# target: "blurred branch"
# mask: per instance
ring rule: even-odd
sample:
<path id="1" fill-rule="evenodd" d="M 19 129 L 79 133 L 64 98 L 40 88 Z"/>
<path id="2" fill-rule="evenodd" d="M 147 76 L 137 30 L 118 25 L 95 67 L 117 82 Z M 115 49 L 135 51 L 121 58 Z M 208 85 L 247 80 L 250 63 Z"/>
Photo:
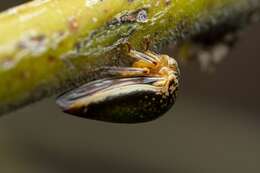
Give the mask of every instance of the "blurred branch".
<path id="1" fill-rule="evenodd" d="M 230 24 L 235 27 L 239 27 L 258 17 L 259 0 L 155 0 L 76 0 L 72 1 L 62 0 L 37 0 L 6 11 L 0 15 L 0 113 L 5 113 L 32 102 L 83 83 L 103 76 L 104 74 L 96 70 L 100 67 L 106 65 L 128 65 L 129 61 L 120 52 L 117 48 L 122 43 L 126 41 L 130 42 L 136 49 L 143 49 L 143 41 L 149 39 L 153 48 L 158 49 L 170 41 L 178 43 L 184 40 L 208 33 L 209 29 L 218 27 L 223 29 Z"/>

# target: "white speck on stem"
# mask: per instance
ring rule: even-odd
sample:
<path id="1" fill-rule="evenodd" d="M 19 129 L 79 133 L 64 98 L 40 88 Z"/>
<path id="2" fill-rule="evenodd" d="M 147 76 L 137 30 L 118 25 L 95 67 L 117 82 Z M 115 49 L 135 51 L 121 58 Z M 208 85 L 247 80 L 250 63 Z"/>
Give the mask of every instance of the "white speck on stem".
<path id="1" fill-rule="evenodd" d="M 146 23 L 148 19 L 148 15 L 146 11 L 145 10 L 141 10 L 137 15 L 136 20 L 137 22 L 142 23 Z"/>
<path id="2" fill-rule="evenodd" d="M 42 14 L 46 11 L 45 7 L 44 9 L 42 9 L 38 11 L 37 11 L 34 13 L 32 13 L 28 15 L 20 15 L 19 18 L 20 22 L 24 22 L 38 16 Z"/>
<path id="3" fill-rule="evenodd" d="M 32 1 L 34 2 L 30 4 L 35 7 L 36 7 L 46 3 L 50 2 L 50 0 L 36 0 L 34 1 Z"/>
<path id="4" fill-rule="evenodd" d="M 99 0 L 85 0 L 85 3 L 86 7 L 91 7 L 99 2 Z"/>
<path id="5" fill-rule="evenodd" d="M 158 7 L 160 5 L 160 1 L 158 0 L 155 5 L 155 7 Z"/>
<path id="6" fill-rule="evenodd" d="M 93 17 L 92 20 L 95 24 L 98 20 L 96 17 Z"/>
<path id="7" fill-rule="evenodd" d="M 16 8 L 12 8 L 8 10 L 7 13 L 11 15 L 13 14 L 17 14 L 17 9 Z"/>

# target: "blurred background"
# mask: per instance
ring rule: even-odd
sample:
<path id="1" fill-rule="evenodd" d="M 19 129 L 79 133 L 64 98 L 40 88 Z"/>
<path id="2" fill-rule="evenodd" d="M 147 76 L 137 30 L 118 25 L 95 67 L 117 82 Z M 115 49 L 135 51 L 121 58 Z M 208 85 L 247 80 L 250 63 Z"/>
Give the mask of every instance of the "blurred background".
<path id="1" fill-rule="evenodd" d="M 188 173 L 260 173 L 260 128 L 259 124 L 260 106 L 259 102 L 260 92 L 259 66 L 260 62 L 260 24 L 246 28 L 238 43 L 228 57 L 216 67 L 216 72 L 211 74 L 202 72 L 197 61 L 182 66 L 182 86 L 180 96 L 174 108 L 163 117 L 155 121 L 143 124 L 133 125 L 119 125 L 82 119 L 61 113 L 55 104 L 55 98 L 49 98 L 1 118 L 0 123 L 0 173 L 42 173 L 101 172 L 125 173 L 129 172 Z M 1 11 L 22 2 L 22 0 L 10 0 L 1 2 Z M 171 46 L 162 52 L 171 54 Z"/>

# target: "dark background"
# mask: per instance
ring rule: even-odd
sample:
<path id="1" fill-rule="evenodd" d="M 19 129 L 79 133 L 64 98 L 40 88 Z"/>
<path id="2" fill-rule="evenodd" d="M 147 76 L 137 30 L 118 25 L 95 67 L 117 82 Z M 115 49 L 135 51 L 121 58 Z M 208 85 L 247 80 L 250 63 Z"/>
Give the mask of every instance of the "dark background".
<path id="1" fill-rule="evenodd" d="M 260 71 L 260 45 L 260 24 L 247 28 L 233 51 L 222 63 L 217 66 L 217 70 L 214 74 L 203 73 L 196 62 L 181 66 L 183 79 L 180 97 L 172 110 L 160 119 L 149 123 L 134 125 L 120 125 L 81 119 L 61 113 L 55 104 L 55 98 L 49 98 L 1 118 L 0 123 L 0 173 L 28 173 L 33 172 L 42 173 L 103 172 L 134 172 L 207 173 L 260 173 L 260 138 L 259 115 L 260 81 L 259 77 Z M 0 2 L 2 10 L 21 1 Z M 162 51 L 165 53 L 170 52 L 170 49 Z"/>

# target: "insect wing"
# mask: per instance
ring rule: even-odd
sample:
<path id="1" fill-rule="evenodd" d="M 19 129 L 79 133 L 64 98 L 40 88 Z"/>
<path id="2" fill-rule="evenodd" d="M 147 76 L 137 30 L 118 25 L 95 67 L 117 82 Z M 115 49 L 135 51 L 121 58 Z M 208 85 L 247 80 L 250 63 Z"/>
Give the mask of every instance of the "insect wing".
<path id="1" fill-rule="evenodd" d="M 109 78 L 88 83 L 61 96 L 57 100 L 57 104 L 62 108 L 64 112 L 74 115 L 86 118 L 105 121 L 111 122 L 124 123 L 135 123 L 149 121 L 158 117 L 163 113 L 167 111 L 171 105 L 167 98 L 161 94 L 161 88 L 152 84 L 164 79 L 157 77 L 136 77 L 134 78 Z"/>

